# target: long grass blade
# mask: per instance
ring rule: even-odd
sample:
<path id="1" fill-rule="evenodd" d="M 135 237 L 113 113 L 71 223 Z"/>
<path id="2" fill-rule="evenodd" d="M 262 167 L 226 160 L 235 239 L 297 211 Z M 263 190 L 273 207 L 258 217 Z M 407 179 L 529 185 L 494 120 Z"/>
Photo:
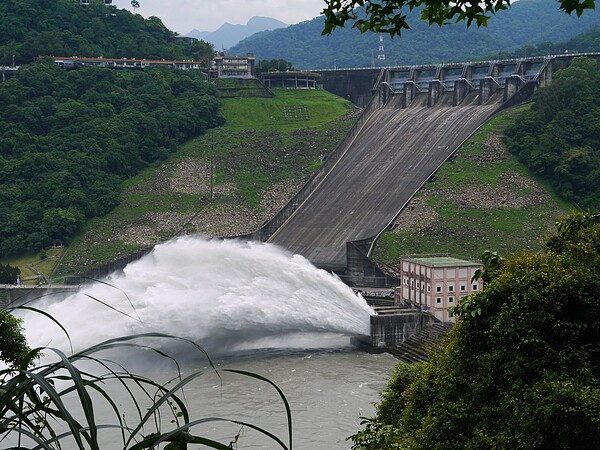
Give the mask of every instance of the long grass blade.
<path id="1" fill-rule="evenodd" d="M 75 387 L 87 422 L 90 429 L 90 445 L 93 450 L 99 450 L 97 438 L 97 431 L 95 427 L 94 408 L 93 403 L 86 388 L 86 384 L 83 379 L 79 370 L 74 366 L 69 358 L 61 351 L 50 347 L 50 350 L 57 354 L 62 361 L 64 369 L 68 370 L 74 387 Z"/>
<path id="2" fill-rule="evenodd" d="M 168 391 L 151 406 L 148 410 L 146 414 L 142 419 L 141 423 L 135 428 L 133 433 L 129 440 L 127 441 L 126 445 L 129 445 L 134 435 L 139 432 L 143 425 L 143 424 L 147 422 L 160 407 L 162 405 L 169 400 L 173 400 L 177 402 L 180 407 L 185 408 L 185 407 L 175 394 L 178 391 L 187 384 L 194 379 L 198 378 L 202 374 L 195 372 L 185 378 L 178 383 L 171 389 Z"/>
<path id="3" fill-rule="evenodd" d="M 187 432 L 192 426 L 213 422 L 226 422 L 250 428 L 268 437 L 279 445 L 284 450 L 292 450 L 290 446 L 289 448 L 282 440 L 272 433 L 264 429 L 253 424 L 233 419 L 217 417 L 208 417 L 195 420 L 181 426 L 169 432 L 156 437 L 157 439 L 155 443 L 157 445 L 161 443 L 166 442 L 174 436 L 181 432 Z"/>
<path id="4" fill-rule="evenodd" d="M 162 435 L 160 436 L 150 436 L 128 449 L 129 450 L 142 450 L 150 448 L 156 448 L 160 443 L 167 442 L 180 442 L 180 440 L 172 436 L 167 437 Z M 207 438 L 196 436 L 191 436 L 185 439 L 185 443 L 194 444 L 200 444 L 213 449 L 222 450 L 231 450 L 231 447 Z"/>
<path id="5" fill-rule="evenodd" d="M 41 387 L 44 392 L 52 401 L 56 405 L 58 413 L 56 417 L 61 418 L 66 423 L 73 434 L 73 436 L 80 448 L 84 448 L 79 431 L 82 427 L 71 415 L 68 409 L 63 403 L 61 398 L 45 377 L 33 372 L 26 372 L 27 376 L 33 380 Z"/>
<path id="6" fill-rule="evenodd" d="M 46 317 L 56 324 L 64 333 L 68 340 L 71 352 L 72 354 L 73 350 L 72 342 L 68 332 L 60 322 L 51 315 L 44 311 L 37 308 L 25 306 L 19 306 L 12 309 L 17 310 L 28 310 L 42 315 Z"/>
<path id="7" fill-rule="evenodd" d="M 63 434 L 57 435 L 51 439 L 46 440 L 43 442 L 44 446 L 39 445 L 29 450 L 40 450 L 46 448 L 45 445 L 48 445 L 60 442 L 61 440 L 72 436 L 72 432 L 64 432 Z M 97 428 L 98 430 L 105 429 L 123 429 L 124 427 L 120 425 L 103 424 L 105 425 L 98 425 Z M 81 429 L 85 432 L 90 431 L 90 429 L 86 427 Z M 125 430 L 129 430 L 126 428 L 125 426 Z M 48 447 L 51 448 L 53 447 Z"/>
<path id="8" fill-rule="evenodd" d="M 286 413 L 287 417 L 288 429 L 289 444 L 290 450 L 292 449 L 292 418 L 291 409 L 288 401 L 285 395 L 281 389 L 272 381 L 262 376 L 255 373 L 246 371 L 231 369 L 225 369 L 224 371 L 243 375 L 263 381 L 269 384 L 274 387 L 280 396 L 285 406 Z"/>
<path id="9" fill-rule="evenodd" d="M 112 284 L 99 279 L 89 278 L 84 278 L 97 283 L 102 284 L 117 290 L 121 292 L 124 295 L 132 309 L 135 313 L 139 322 L 143 322 L 142 321 L 133 303 L 130 298 L 125 291 L 116 286 Z"/>

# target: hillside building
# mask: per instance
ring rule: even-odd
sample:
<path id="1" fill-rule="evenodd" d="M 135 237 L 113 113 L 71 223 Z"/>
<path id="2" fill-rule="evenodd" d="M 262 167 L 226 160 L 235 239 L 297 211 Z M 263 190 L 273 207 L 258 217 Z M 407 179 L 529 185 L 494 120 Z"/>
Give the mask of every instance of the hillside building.
<path id="1" fill-rule="evenodd" d="M 90 3 L 96 1 L 94 0 L 79 0 L 80 4 L 86 6 L 90 5 Z M 100 2 L 104 4 L 105 5 L 112 5 L 112 0 L 97 0 Z"/>
<path id="2" fill-rule="evenodd" d="M 483 280 L 471 281 L 476 271 L 483 268 L 481 263 L 449 257 L 413 257 L 401 259 L 401 285 L 395 289 L 395 303 L 417 308 L 424 312 L 428 312 L 442 322 L 454 322 L 450 308 L 454 307 L 461 298 L 481 290 L 483 286 Z"/>
<path id="3" fill-rule="evenodd" d="M 254 78 L 255 68 L 255 57 L 252 53 L 245 56 L 231 56 L 220 53 L 214 57 L 213 62 L 217 74 L 217 78 Z"/>
<path id="4" fill-rule="evenodd" d="M 278 71 L 276 72 L 269 72 L 261 74 L 261 78 L 264 85 L 270 88 L 299 89 L 318 89 L 318 82 L 321 77 L 319 73 L 296 71 Z"/>
<path id="5" fill-rule="evenodd" d="M 131 59 L 125 58 L 81 57 L 76 56 L 70 57 L 62 57 L 53 57 L 54 62 L 61 67 L 69 69 L 84 67 L 102 67 L 118 69 L 142 69 L 156 67 L 165 67 L 173 69 L 188 70 L 206 70 L 205 65 L 200 61 L 186 60 L 182 61 L 178 60 L 163 60 Z"/>

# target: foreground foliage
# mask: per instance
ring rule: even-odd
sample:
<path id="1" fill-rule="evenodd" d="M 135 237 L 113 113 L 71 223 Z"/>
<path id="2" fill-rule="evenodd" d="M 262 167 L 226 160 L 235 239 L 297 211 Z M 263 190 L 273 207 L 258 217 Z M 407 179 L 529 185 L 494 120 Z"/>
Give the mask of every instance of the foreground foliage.
<path id="1" fill-rule="evenodd" d="M 120 449 L 139 450 L 150 448 L 163 448 L 173 450 L 190 448 L 191 443 L 202 447 L 226 450 L 234 447 L 193 433 L 192 427 L 212 422 L 228 422 L 252 429 L 268 437 L 276 448 L 292 450 L 291 414 L 288 402 L 281 390 L 268 379 L 250 372 L 231 370 L 226 371 L 260 380 L 275 388 L 285 406 L 288 423 L 288 444 L 268 431 L 249 423 L 218 417 L 194 418 L 183 397 L 183 388 L 203 374 L 199 371 L 183 377 L 175 360 L 178 376 L 166 384 L 160 384 L 148 378 L 131 372 L 125 367 L 105 359 L 102 353 L 116 349 L 134 349 L 153 352 L 163 358 L 173 359 L 161 350 L 152 347 L 156 339 L 184 341 L 203 353 L 202 349 L 192 342 L 172 336 L 149 333 L 109 340 L 69 356 L 55 348 L 37 348 L 28 353 L 18 368 L 0 370 L 0 441 L 3 447 L 49 449 L 71 448 L 82 449 L 101 449 L 101 435 L 108 430 L 116 431 L 121 437 Z M 33 366 L 40 351 L 57 357 L 59 361 Z M 112 413 L 113 422 L 105 423 L 97 420 L 100 403 Z M 122 394 L 116 396 L 108 391 L 107 385 L 120 386 Z M 134 417 L 126 416 L 124 408 L 130 405 L 135 412 Z M 173 424 L 166 431 L 163 423 Z"/>
<path id="2" fill-rule="evenodd" d="M 478 26 L 486 26 L 490 18 L 497 13 L 510 7 L 511 0 L 486 0 L 475 2 L 468 0 L 384 0 L 375 2 L 362 0 L 326 0 L 326 6 L 323 12 L 325 16 L 325 24 L 323 34 L 329 34 L 337 27 L 343 27 L 348 23 L 362 32 L 371 31 L 388 34 L 393 37 L 410 28 L 407 18 L 408 12 L 414 9 L 420 9 L 420 18 L 429 24 L 441 26 L 456 22 L 466 22 L 468 27 L 474 23 Z M 595 6 L 595 0 L 558 0 L 561 9 L 568 14 L 574 13 L 579 17 L 587 10 L 593 10 Z"/>
<path id="3" fill-rule="evenodd" d="M 393 449 L 498 449 L 502 448 L 537 449 L 558 448 L 567 449 L 600 449 L 600 313 L 598 293 L 600 289 L 600 225 L 594 223 L 590 214 L 572 214 L 558 222 L 557 232 L 545 239 L 543 251 L 535 253 L 523 253 L 503 258 L 487 273 L 490 280 L 484 290 L 461 301 L 454 311 L 459 320 L 444 346 L 432 356 L 429 363 L 417 366 L 399 365 L 383 394 L 375 418 L 366 420 L 364 429 L 352 437 L 354 450 Z"/>

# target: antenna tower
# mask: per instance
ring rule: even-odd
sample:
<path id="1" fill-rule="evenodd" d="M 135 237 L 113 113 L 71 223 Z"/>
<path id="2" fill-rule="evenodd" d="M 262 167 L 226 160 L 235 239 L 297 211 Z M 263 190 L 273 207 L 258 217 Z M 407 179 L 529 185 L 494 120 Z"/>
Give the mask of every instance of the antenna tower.
<path id="1" fill-rule="evenodd" d="M 377 59 L 382 61 L 386 61 L 385 60 L 384 42 L 384 38 L 382 34 L 380 34 L 379 37 L 379 47 Z"/>

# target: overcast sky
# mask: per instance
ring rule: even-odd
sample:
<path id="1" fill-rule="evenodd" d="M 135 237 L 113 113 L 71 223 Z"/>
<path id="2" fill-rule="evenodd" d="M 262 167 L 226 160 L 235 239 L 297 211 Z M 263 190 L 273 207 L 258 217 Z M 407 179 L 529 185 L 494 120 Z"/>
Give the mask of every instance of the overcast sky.
<path id="1" fill-rule="evenodd" d="M 324 7 L 324 0 L 138 0 L 140 7 L 136 12 L 145 17 L 158 16 L 168 28 L 183 35 L 195 29 L 202 31 L 213 31 L 226 22 L 234 24 L 245 24 L 253 16 L 263 16 L 275 18 L 288 24 L 293 24 L 319 16 Z M 113 0 L 113 4 L 119 8 L 125 8 L 131 10 L 131 0 Z"/>

